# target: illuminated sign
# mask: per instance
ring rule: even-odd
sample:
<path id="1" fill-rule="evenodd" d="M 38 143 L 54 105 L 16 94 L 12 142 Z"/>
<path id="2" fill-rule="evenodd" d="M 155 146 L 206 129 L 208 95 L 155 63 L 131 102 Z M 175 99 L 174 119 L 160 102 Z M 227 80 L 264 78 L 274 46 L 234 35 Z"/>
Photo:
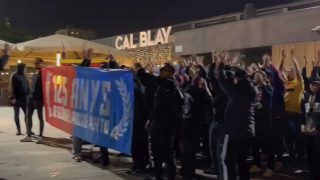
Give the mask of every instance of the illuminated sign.
<path id="1" fill-rule="evenodd" d="M 132 49 L 140 47 L 144 47 L 151 46 L 159 44 L 164 44 L 168 43 L 170 34 L 172 29 L 172 26 L 170 26 L 166 28 L 161 28 L 156 31 L 157 32 L 153 34 L 151 30 L 145 31 L 140 32 L 139 35 L 138 44 L 134 43 L 134 34 L 124 35 L 126 36 L 120 36 L 116 37 L 115 44 L 116 49 L 121 50 L 128 49 Z"/>

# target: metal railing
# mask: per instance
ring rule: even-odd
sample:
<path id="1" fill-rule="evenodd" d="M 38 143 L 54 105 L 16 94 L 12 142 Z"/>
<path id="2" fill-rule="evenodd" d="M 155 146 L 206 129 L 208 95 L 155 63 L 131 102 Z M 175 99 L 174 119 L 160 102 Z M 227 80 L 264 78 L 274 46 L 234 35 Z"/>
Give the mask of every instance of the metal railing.
<path id="1" fill-rule="evenodd" d="M 243 12 L 234 12 L 236 13 L 226 14 L 224 15 L 206 19 L 193 21 L 176 25 L 173 26 L 173 32 L 178 32 L 199 28 L 206 27 L 214 25 L 243 20 Z M 285 13 L 292 11 L 298 11 L 307 9 L 320 7 L 320 0 L 306 0 L 302 1 L 299 1 L 291 3 L 275 6 L 259 9 L 256 10 L 256 15 L 253 17 L 260 17 L 270 15 Z"/>

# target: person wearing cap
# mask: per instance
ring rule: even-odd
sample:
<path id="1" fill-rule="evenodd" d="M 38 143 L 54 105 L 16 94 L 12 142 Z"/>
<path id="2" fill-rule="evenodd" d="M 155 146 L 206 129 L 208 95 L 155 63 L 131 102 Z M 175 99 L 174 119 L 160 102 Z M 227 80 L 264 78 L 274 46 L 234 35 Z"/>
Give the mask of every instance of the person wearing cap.
<path id="1" fill-rule="evenodd" d="M 173 138 L 180 110 L 179 111 L 179 106 L 180 96 L 174 81 L 173 77 L 175 70 L 171 65 L 167 64 L 160 69 L 160 76 L 156 80 L 157 86 L 155 94 L 154 103 L 149 120 L 146 124 L 146 128 L 149 130 L 151 137 L 151 141 L 152 151 L 154 159 L 155 171 L 155 175 L 157 180 L 163 180 L 162 173 L 163 173 L 162 164 L 166 162 L 168 174 L 168 179 L 171 180 L 175 179 L 175 173 L 176 169 L 173 157 Z"/>
<path id="2" fill-rule="evenodd" d="M 41 70 L 44 66 L 44 60 L 40 58 L 36 58 L 35 61 L 35 68 L 37 72 L 36 73 L 32 78 L 32 83 L 30 97 L 28 98 L 27 107 L 27 136 L 23 139 L 19 141 L 24 142 L 32 142 L 32 138 L 31 135 L 33 135 L 32 128 L 32 117 L 35 110 L 37 110 L 38 118 L 40 122 L 39 131 L 39 135 L 36 143 L 43 143 L 43 133 L 44 127 L 43 106 L 43 98 L 42 85 Z"/>
<path id="3" fill-rule="evenodd" d="M 26 117 L 27 98 L 30 92 L 30 89 L 28 79 L 26 73 L 25 75 L 26 64 L 21 63 L 17 65 L 17 69 L 10 79 L 9 86 L 9 95 L 10 101 L 13 106 L 14 110 L 14 117 L 16 125 L 17 131 L 16 135 L 22 135 L 21 130 L 19 117 L 20 111 L 20 107 L 25 114 L 25 123 L 27 115 Z"/>
<path id="4" fill-rule="evenodd" d="M 254 116 L 254 105 L 256 97 L 256 91 L 246 71 L 238 67 L 230 67 L 226 61 L 219 63 L 217 77 L 223 91 L 227 97 L 227 106 L 226 106 L 222 128 L 224 132 L 218 146 L 220 154 L 221 167 L 219 170 L 219 177 L 224 180 L 237 179 L 235 174 L 239 174 L 241 180 L 249 180 L 250 176 L 247 158 L 252 137 L 253 139 L 255 133 Z"/>
<path id="5" fill-rule="evenodd" d="M 284 78 L 287 91 L 286 92 L 284 97 L 285 99 L 285 110 L 286 108 L 285 116 L 287 125 L 286 130 L 285 139 L 286 137 L 286 143 L 289 153 L 291 159 L 297 159 L 302 162 L 304 158 L 303 138 L 300 130 L 302 113 L 301 108 L 304 90 L 304 82 L 303 78 L 301 74 L 301 69 L 299 64 L 295 56 L 295 50 L 292 48 L 290 53 L 292 58 L 292 62 L 295 67 L 286 74 L 284 70 L 284 65 L 287 55 L 287 54 L 283 49 L 281 52 L 281 56 L 282 54 L 280 69 L 283 73 Z"/>
<path id="6" fill-rule="evenodd" d="M 4 48 L 2 52 L 2 55 L 0 59 L 0 71 L 2 71 L 8 62 L 10 57 L 9 55 L 10 49 L 10 48 L 9 44 L 5 44 Z"/>
<path id="7" fill-rule="evenodd" d="M 320 179 L 320 160 L 319 162 L 320 156 L 320 79 L 314 79 L 310 84 L 310 92 L 306 91 L 305 94 L 302 108 L 304 116 L 302 123 L 301 128 L 302 133 L 306 136 L 307 156 L 309 166 L 310 170 L 310 179 Z"/>

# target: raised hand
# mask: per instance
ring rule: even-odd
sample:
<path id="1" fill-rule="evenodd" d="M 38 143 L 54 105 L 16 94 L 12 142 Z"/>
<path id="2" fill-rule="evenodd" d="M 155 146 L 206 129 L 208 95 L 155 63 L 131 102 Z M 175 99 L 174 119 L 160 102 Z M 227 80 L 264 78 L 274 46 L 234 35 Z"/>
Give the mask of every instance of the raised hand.
<path id="1" fill-rule="evenodd" d="M 316 61 L 314 60 L 311 61 L 313 67 L 315 67 L 316 63 Z"/>
<path id="2" fill-rule="evenodd" d="M 281 51 L 281 56 L 282 60 L 285 60 L 287 57 L 287 53 L 283 48 Z"/>
<path id="3" fill-rule="evenodd" d="M 295 56 L 295 48 L 293 46 L 290 50 L 290 52 L 291 56 Z"/>
<path id="4" fill-rule="evenodd" d="M 191 67 L 195 64 L 192 57 L 189 57 L 187 60 L 187 66 L 190 67 Z"/>
<path id="5" fill-rule="evenodd" d="M 196 56 L 196 64 L 201 66 L 204 67 L 204 62 L 203 64 L 204 58 L 205 57 L 200 56 Z"/>
<path id="6" fill-rule="evenodd" d="M 304 61 L 305 67 L 306 67 L 309 61 L 307 57 L 305 55 L 304 57 Z M 313 60 L 312 62 L 314 62 Z"/>

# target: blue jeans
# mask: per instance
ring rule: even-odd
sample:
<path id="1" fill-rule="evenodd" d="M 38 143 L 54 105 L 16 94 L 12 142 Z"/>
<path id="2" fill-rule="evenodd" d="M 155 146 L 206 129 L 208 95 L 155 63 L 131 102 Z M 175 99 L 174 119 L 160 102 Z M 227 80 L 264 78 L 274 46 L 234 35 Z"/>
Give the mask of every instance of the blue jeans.
<path id="1" fill-rule="evenodd" d="M 289 115 L 291 116 L 287 116 L 287 124 L 286 139 L 286 143 L 289 153 L 292 158 L 296 158 L 295 157 L 297 154 L 298 158 L 303 159 L 304 154 L 303 135 L 302 135 L 300 127 L 301 127 L 300 116 L 298 115 L 292 116 L 294 115 Z"/>
<path id="2" fill-rule="evenodd" d="M 43 110 L 43 104 L 42 100 L 34 100 L 30 99 L 28 100 L 27 109 L 27 135 L 30 136 L 31 136 L 32 132 L 32 125 L 33 127 L 32 118 L 33 114 L 35 110 L 37 110 L 38 116 L 40 123 L 40 125 L 39 136 L 43 136 L 44 125 Z"/>

